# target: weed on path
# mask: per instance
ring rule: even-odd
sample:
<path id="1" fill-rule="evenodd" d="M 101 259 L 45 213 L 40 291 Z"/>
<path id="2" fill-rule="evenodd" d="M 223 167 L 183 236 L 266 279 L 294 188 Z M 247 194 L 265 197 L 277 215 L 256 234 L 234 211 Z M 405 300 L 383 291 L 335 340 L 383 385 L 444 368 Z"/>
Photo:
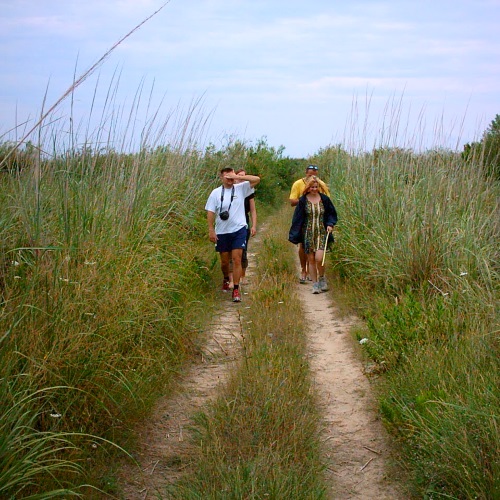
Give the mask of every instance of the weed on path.
<path id="1" fill-rule="evenodd" d="M 138 448 L 134 456 L 139 465 L 127 464 L 120 473 L 122 492 L 120 498 L 131 500 L 151 498 L 164 498 L 165 487 L 180 478 L 183 471 L 189 464 L 193 450 L 189 427 L 192 423 L 192 416 L 204 406 L 210 398 L 217 394 L 217 387 L 224 381 L 232 363 L 238 356 L 239 348 L 238 333 L 239 329 L 237 315 L 231 313 L 234 306 L 229 297 L 221 301 L 221 309 L 213 319 L 214 329 L 210 333 L 206 344 L 200 352 L 198 358 L 189 368 L 186 373 L 178 382 L 178 388 L 174 395 L 160 400 L 152 414 L 138 431 Z"/>

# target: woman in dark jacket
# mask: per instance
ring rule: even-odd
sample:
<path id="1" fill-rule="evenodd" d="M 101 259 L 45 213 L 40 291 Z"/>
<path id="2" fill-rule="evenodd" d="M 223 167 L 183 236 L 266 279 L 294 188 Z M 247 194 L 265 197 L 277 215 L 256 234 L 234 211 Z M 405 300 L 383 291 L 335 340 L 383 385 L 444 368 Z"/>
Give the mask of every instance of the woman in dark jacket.
<path id="1" fill-rule="evenodd" d="M 329 289 L 324 274 L 323 255 L 326 250 L 325 245 L 327 233 L 328 233 L 328 245 L 333 241 L 332 229 L 337 222 L 337 215 L 336 210 L 330 198 L 324 194 L 320 192 L 320 185 L 316 176 L 310 176 L 307 181 L 303 193 L 295 209 L 289 234 L 289 241 L 295 244 L 302 243 L 309 262 L 309 271 L 313 284 L 312 293 L 316 294 Z"/>

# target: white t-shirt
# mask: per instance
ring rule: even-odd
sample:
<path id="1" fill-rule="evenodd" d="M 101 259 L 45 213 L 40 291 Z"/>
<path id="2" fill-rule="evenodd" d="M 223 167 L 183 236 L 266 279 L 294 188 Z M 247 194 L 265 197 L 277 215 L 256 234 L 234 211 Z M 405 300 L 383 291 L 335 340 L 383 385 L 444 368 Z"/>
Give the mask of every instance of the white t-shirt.
<path id="1" fill-rule="evenodd" d="M 231 203 L 232 188 L 224 188 L 222 185 L 212 191 L 206 203 L 205 210 L 210 211 L 215 213 L 215 230 L 216 234 L 224 234 L 233 233 L 247 226 L 245 212 L 244 199 L 255 191 L 250 185 L 250 181 L 244 181 L 234 185 L 234 195 Z M 219 217 L 219 213 L 228 210 L 229 208 L 229 219 L 224 221 Z M 223 193 L 223 201 L 221 206 L 221 196 Z"/>

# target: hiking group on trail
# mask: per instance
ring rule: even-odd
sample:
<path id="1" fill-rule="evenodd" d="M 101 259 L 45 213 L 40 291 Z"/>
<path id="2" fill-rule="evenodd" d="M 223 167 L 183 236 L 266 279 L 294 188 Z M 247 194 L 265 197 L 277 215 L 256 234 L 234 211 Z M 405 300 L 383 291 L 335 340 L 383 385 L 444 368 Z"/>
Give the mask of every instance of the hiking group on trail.
<path id="1" fill-rule="evenodd" d="M 296 203 L 289 235 L 289 241 L 299 245 L 299 259 L 302 252 L 305 256 L 307 261 L 301 267 L 300 283 L 306 283 L 308 276 L 312 282 L 312 294 L 318 294 L 328 290 L 325 274 L 324 256 L 329 246 L 333 241 L 333 228 L 337 222 L 337 213 L 332 201 L 327 194 L 328 188 L 314 173 L 318 171 L 318 167 L 314 165 L 308 165 L 306 177 L 295 182 L 302 182 L 304 186 L 300 197 Z M 293 187 L 290 195 L 291 203 L 295 194 Z"/>
<path id="2" fill-rule="evenodd" d="M 222 291 L 227 292 L 232 288 L 232 302 L 241 302 L 240 284 L 248 264 L 247 251 L 249 238 L 257 233 L 257 219 L 254 188 L 260 181 L 260 177 L 253 175 L 247 175 L 244 169 L 239 169 L 236 173 L 232 167 L 225 167 L 220 170 L 221 185 L 211 192 L 205 206 L 207 217 L 210 241 L 215 244 L 215 249 L 220 255 L 221 270 L 223 275 Z M 295 207 L 288 239 L 291 243 L 298 244 L 301 268 L 300 283 L 306 284 L 308 280 L 312 281 L 312 293 L 317 294 L 328 290 L 325 274 L 324 256 L 333 240 L 333 228 L 337 222 L 337 213 L 330 196 L 329 188 L 318 176 L 318 166 L 309 164 L 306 170 L 306 176 L 294 182 L 290 194 L 290 204 Z"/>
<path id="3" fill-rule="evenodd" d="M 305 176 L 295 181 L 292 186 L 289 198 L 291 206 L 295 207 L 298 205 L 300 197 L 304 194 L 305 185 L 308 178 L 312 176 L 318 176 L 318 172 L 319 168 L 315 165 L 308 165 L 305 172 Z M 300 283 L 305 284 L 308 279 L 308 260 L 303 246 L 300 242 L 298 245 L 298 251 L 301 270 Z M 321 188 L 321 192 L 330 197 L 330 193 L 328 187 L 323 181 L 319 180 L 318 181 Z"/>

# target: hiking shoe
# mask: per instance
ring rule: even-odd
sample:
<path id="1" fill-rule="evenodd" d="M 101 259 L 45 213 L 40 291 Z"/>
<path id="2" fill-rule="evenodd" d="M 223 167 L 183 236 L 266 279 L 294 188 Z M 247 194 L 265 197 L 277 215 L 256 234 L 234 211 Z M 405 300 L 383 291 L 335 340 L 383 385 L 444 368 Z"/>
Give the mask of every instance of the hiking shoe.
<path id="1" fill-rule="evenodd" d="M 233 289 L 232 296 L 232 301 L 235 302 L 241 302 L 241 298 L 239 289 Z"/>
<path id="2" fill-rule="evenodd" d="M 230 282 L 225 280 L 223 281 L 222 290 L 224 292 L 228 292 L 230 288 Z"/>
<path id="3" fill-rule="evenodd" d="M 319 279 L 319 287 L 322 292 L 325 292 L 329 290 L 329 288 L 325 277 L 323 276 L 322 275 Z"/>
<path id="4" fill-rule="evenodd" d="M 307 282 L 307 278 L 303 276 L 301 276 L 299 280 L 299 283 L 302 284 L 306 284 Z"/>
<path id="5" fill-rule="evenodd" d="M 321 292 L 321 291 L 320 287 L 319 282 L 314 282 L 312 288 L 312 293 L 315 294 L 320 294 Z"/>

